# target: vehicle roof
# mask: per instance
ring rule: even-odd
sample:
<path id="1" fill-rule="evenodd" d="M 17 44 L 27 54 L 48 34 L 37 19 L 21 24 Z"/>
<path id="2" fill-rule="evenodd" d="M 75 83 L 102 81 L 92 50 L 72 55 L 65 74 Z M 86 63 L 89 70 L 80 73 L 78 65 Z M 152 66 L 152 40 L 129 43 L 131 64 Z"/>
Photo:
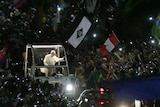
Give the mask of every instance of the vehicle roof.
<path id="1" fill-rule="evenodd" d="M 29 44 L 27 45 L 29 49 L 30 48 L 32 47 L 35 48 L 54 48 L 52 47 L 57 48 L 63 47 L 63 45 L 57 44 L 58 45 L 52 44 Z"/>

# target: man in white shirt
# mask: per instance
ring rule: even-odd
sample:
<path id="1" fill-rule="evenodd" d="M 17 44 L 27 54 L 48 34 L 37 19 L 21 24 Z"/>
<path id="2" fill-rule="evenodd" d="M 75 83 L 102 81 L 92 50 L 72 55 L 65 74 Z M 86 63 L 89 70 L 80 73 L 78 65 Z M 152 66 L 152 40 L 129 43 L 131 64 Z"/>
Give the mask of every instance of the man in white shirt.
<path id="1" fill-rule="evenodd" d="M 58 62 L 63 62 L 64 61 L 64 57 L 61 58 L 57 57 L 56 51 L 55 50 L 51 50 L 50 54 L 47 54 L 44 58 L 43 62 L 45 66 L 54 65 Z M 56 73 L 56 68 L 41 68 L 41 72 L 45 73 L 45 74 L 48 79 L 48 76 L 50 76 L 54 73 Z"/>

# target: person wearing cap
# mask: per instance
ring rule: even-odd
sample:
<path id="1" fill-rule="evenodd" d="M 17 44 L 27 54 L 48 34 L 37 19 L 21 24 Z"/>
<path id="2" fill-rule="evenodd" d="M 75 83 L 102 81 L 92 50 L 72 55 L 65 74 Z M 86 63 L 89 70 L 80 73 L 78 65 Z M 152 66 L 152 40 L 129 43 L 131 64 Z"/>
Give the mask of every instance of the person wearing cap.
<path id="1" fill-rule="evenodd" d="M 51 50 L 50 53 L 50 54 L 45 55 L 43 62 L 45 66 L 54 65 L 56 65 L 57 62 L 63 62 L 64 61 L 64 57 L 61 58 L 57 57 L 57 55 L 55 50 Z M 54 73 L 56 73 L 56 68 L 41 68 L 41 72 L 45 73 L 45 74 L 47 78 L 53 74 Z"/>

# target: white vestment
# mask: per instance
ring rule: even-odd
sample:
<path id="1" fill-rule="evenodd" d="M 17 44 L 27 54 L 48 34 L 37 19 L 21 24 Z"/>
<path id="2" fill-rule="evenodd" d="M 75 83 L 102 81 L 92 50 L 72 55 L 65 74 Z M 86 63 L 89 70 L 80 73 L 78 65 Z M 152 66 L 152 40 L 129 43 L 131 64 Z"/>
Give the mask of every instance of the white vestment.
<path id="1" fill-rule="evenodd" d="M 55 56 L 51 56 L 51 54 L 47 54 L 44 59 L 43 62 L 45 66 L 52 65 L 54 65 L 58 62 L 64 61 L 64 58 L 60 58 L 54 55 Z M 50 76 L 54 73 L 56 73 L 56 68 L 40 68 L 40 71 L 43 73 L 45 73 L 46 77 Z"/>

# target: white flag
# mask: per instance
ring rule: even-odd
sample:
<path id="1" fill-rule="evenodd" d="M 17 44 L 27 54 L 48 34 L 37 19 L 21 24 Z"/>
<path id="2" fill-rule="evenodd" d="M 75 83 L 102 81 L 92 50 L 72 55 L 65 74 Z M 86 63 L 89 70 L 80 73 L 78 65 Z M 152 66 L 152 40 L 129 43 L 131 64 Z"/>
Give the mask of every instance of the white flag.
<path id="1" fill-rule="evenodd" d="M 52 23 L 51 24 L 54 31 L 56 32 L 58 28 L 58 24 L 60 23 L 60 14 L 58 10 L 57 11 L 54 18 L 52 19 Z"/>
<path id="2" fill-rule="evenodd" d="M 71 36 L 68 40 L 68 41 L 74 48 L 78 48 L 77 47 L 82 41 L 86 35 L 89 30 L 91 26 L 91 22 L 84 16 L 79 24 Z"/>

